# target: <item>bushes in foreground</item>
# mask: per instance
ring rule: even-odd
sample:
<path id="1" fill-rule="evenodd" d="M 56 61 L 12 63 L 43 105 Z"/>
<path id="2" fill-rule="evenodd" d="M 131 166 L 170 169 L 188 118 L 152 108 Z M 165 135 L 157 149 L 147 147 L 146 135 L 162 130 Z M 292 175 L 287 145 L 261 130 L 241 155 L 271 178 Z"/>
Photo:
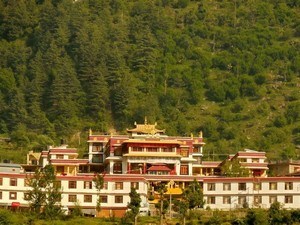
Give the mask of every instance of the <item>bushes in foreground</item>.
<path id="1" fill-rule="evenodd" d="M 194 225 L 198 224 L 207 225 L 277 225 L 281 224 L 292 225 L 300 224 L 300 209 L 294 210 L 286 210 L 276 203 L 268 210 L 256 208 L 227 211 L 211 210 L 191 210 L 187 218 L 186 223 L 188 225 Z M 64 216 L 57 220 L 42 220 L 38 218 L 38 216 L 25 212 L 14 212 L 4 209 L 0 209 L 0 225 L 79 225 L 83 224 L 96 225 L 119 225 L 124 224 L 124 219 L 114 218 L 97 218 L 73 216 Z M 159 217 L 154 217 L 138 217 L 138 225 L 159 224 Z M 182 222 L 175 214 L 172 216 L 176 217 L 171 220 L 168 218 L 163 222 L 168 225 L 182 224 Z M 126 224 L 133 224 L 133 221 L 127 220 Z"/>

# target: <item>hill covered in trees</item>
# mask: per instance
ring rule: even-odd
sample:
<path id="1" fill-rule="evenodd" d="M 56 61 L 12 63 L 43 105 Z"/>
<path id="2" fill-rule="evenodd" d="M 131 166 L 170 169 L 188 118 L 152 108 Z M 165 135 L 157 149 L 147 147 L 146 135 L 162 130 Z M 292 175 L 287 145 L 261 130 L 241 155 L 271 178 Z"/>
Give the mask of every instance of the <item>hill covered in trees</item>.
<path id="1" fill-rule="evenodd" d="M 267 151 L 270 158 L 299 158 L 300 132 L 300 19 L 299 0 L 194 0 L 51 0 L 0 0 L 0 136 L 9 136 L 18 147 L 40 149 L 45 145 L 55 143 L 62 138 L 70 140 L 77 138 L 90 128 L 102 132 L 118 131 L 122 132 L 136 121 L 143 122 L 145 115 L 151 123 L 157 121 L 160 128 L 166 128 L 168 135 L 189 135 L 203 130 L 207 144 L 205 150 L 206 154 L 222 154 L 236 151 L 246 148 Z"/>

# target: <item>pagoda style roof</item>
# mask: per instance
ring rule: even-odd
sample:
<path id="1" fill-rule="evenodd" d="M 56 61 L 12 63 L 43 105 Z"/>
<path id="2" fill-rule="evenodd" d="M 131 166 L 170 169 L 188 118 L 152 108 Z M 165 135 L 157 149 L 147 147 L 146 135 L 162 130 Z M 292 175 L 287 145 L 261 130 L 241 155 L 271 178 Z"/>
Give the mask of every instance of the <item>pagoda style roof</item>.
<path id="1" fill-rule="evenodd" d="M 158 133 L 161 134 L 165 133 L 165 130 L 156 129 L 157 123 L 153 124 L 149 124 L 148 125 L 147 120 L 145 117 L 145 121 L 144 124 L 137 124 L 136 121 L 134 125 L 136 126 L 136 127 L 132 129 L 127 129 L 127 132 L 130 133 L 136 133 L 145 134 L 149 134 L 153 135 Z"/>

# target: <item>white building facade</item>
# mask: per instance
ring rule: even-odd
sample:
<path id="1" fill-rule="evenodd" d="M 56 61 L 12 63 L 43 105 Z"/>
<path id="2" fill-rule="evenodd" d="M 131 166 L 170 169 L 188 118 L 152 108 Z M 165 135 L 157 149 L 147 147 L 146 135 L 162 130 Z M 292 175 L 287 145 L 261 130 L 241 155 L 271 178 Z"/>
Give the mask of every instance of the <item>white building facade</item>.
<path id="1" fill-rule="evenodd" d="M 133 186 L 141 196 L 141 212 L 147 212 L 152 210 L 159 197 L 157 190 L 158 184 L 162 183 L 167 186 L 171 183 L 175 185 L 167 187 L 166 199 L 172 192 L 173 198 L 180 198 L 183 189 L 196 179 L 203 188 L 204 199 L 206 203 L 204 207 L 214 209 L 227 210 L 245 207 L 255 207 L 268 208 L 274 202 L 281 202 L 285 208 L 300 208 L 300 177 L 267 177 L 268 168 L 265 153 L 251 150 L 240 151 L 234 155 L 228 156 L 227 161 L 234 161 L 250 171 L 249 177 L 224 177 L 222 170 L 225 161 L 202 161 L 204 143 L 201 131 L 198 137 L 168 137 L 163 130 L 156 129 L 156 124 L 152 125 L 145 122 L 145 124 L 136 124 L 135 128 L 128 131 L 129 135 L 112 135 L 94 134 L 90 131 L 88 139 L 88 158 L 79 160 L 77 150 L 64 145 L 57 147 L 51 147 L 40 153 L 29 152 L 26 165 L 17 166 L 15 170 L 0 167 L 0 207 L 28 207 L 27 195 L 29 188 L 28 181 L 32 176 L 35 169 L 44 167 L 49 164 L 53 166 L 61 187 L 62 197 L 61 203 L 62 208 L 69 210 L 79 206 L 85 214 L 108 217 L 113 216 L 122 217 L 127 210 L 127 206 L 130 201 L 129 194 Z M 104 187 L 98 194 L 93 181 L 96 174 L 101 174 L 104 179 Z M 96 203 L 99 195 L 101 199 L 101 213 L 96 213 Z"/>

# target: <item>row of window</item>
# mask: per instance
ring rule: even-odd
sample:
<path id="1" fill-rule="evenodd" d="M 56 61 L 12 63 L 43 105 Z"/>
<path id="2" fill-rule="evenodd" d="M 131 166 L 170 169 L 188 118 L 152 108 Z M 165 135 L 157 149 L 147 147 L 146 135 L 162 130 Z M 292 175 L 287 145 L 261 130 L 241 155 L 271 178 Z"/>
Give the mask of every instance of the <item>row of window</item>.
<path id="1" fill-rule="evenodd" d="M 235 200 L 232 199 L 236 197 L 234 196 L 223 196 L 223 204 L 230 204 L 236 201 Z M 284 203 L 288 204 L 292 204 L 293 202 L 293 196 L 291 195 L 287 195 L 289 196 L 284 196 Z M 247 202 L 247 197 L 245 196 L 238 196 L 238 204 L 242 205 L 243 204 Z M 207 203 L 210 204 L 216 204 L 216 196 L 211 196 L 207 197 Z M 262 202 L 262 196 L 254 196 L 253 200 L 254 204 L 261 204 Z M 123 196 L 119 195 L 115 196 L 114 197 L 115 203 L 123 203 Z M 71 194 L 68 197 L 68 201 L 71 202 L 77 202 L 77 195 Z M 9 199 L 12 200 L 16 200 L 17 198 L 17 192 L 9 192 Z M 92 195 L 84 195 L 84 202 L 92 202 Z M 269 196 L 269 203 L 271 204 L 275 202 L 277 202 L 277 196 Z M 102 204 L 103 203 L 107 203 L 108 199 L 107 195 L 102 195 L 100 196 Z M 24 193 L 24 199 L 28 201 L 28 193 Z M 0 192 L 0 199 L 2 199 L 2 192 Z"/>
<path id="2" fill-rule="evenodd" d="M 68 194 L 68 202 L 77 202 L 77 195 L 70 194 L 69 196 Z M 123 203 L 123 196 L 119 195 L 115 196 L 114 197 L 114 203 Z M 84 202 L 89 203 L 87 202 L 92 202 L 92 195 L 84 195 Z M 102 203 L 107 203 L 108 201 L 108 196 L 106 195 L 102 195 L 100 196 L 101 202 Z"/>
<path id="3" fill-rule="evenodd" d="M 265 160 L 264 159 L 254 158 L 249 159 L 247 158 L 239 158 L 239 162 L 240 162 L 244 163 L 242 162 L 246 163 L 244 162 L 260 163 L 260 161 L 261 159 L 261 162 L 265 162 Z"/>
<path id="4" fill-rule="evenodd" d="M 236 196 L 224 196 L 222 197 L 223 201 L 223 204 L 231 204 L 236 202 Z M 291 195 L 287 195 L 289 196 L 284 196 L 284 203 L 288 204 L 292 204 L 293 202 L 293 196 Z M 246 203 L 247 201 L 247 197 L 245 196 L 238 196 L 238 204 L 242 205 Z M 261 204 L 262 202 L 262 196 L 253 196 L 253 203 L 256 204 Z M 207 203 L 210 204 L 216 204 L 216 196 L 211 196 L 207 197 Z M 277 202 L 277 196 L 269 196 L 269 203 L 271 204 Z"/>
<path id="5" fill-rule="evenodd" d="M 113 173 L 116 174 L 122 174 L 122 164 L 121 162 L 117 162 L 113 164 Z M 181 165 L 180 168 L 180 175 L 187 175 L 189 174 L 188 165 Z M 133 169 L 132 167 L 132 171 L 138 171 L 139 173 L 139 169 Z M 155 175 L 166 175 L 162 173 L 163 174 L 154 173 Z M 153 174 L 151 173 L 148 174 Z"/>
<path id="6" fill-rule="evenodd" d="M 115 182 L 114 185 L 114 190 L 123 190 L 124 186 L 123 182 Z M 69 181 L 68 186 L 69 189 L 76 189 L 77 187 L 77 181 Z M 93 185 L 92 187 L 92 182 L 90 181 L 85 181 L 84 184 L 84 189 L 92 189 Z M 131 182 L 131 188 L 139 189 L 139 182 Z M 108 189 L 108 183 L 106 182 L 104 182 L 103 189 L 106 190 Z"/>
<path id="7" fill-rule="evenodd" d="M 12 200 L 16 200 L 17 198 L 17 192 L 9 192 L 9 199 Z M 2 191 L 0 191 L 0 199 L 2 199 Z"/>
<path id="8" fill-rule="evenodd" d="M 210 191 L 215 191 L 216 187 L 216 183 L 208 183 L 207 186 L 207 190 Z M 247 190 L 247 186 L 246 183 L 238 183 L 238 190 L 242 191 Z M 277 182 L 269 182 L 269 190 L 277 190 Z M 285 190 L 293 190 L 293 182 L 285 182 Z M 223 191 L 230 191 L 231 189 L 231 183 L 223 183 Z M 253 183 L 253 189 L 256 190 L 261 190 L 262 188 L 262 183 Z"/>
<path id="9" fill-rule="evenodd" d="M 147 148 L 139 147 L 132 147 L 132 150 L 130 151 L 137 152 L 175 152 L 175 149 L 171 148 L 166 148 L 168 147 L 162 148 L 164 147 L 160 148 L 152 148 L 154 147 L 150 148 L 152 147 Z"/>
<path id="10" fill-rule="evenodd" d="M 159 148 L 153 147 L 144 148 L 140 147 L 132 147 L 132 151 L 137 152 L 144 152 L 142 151 L 149 152 L 175 152 L 175 149 L 171 147 L 163 147 Z M 102 152 L 104 151 L 104 147 L 102 143 L 94 143 L 92 147 L 92 152 Z M 180 152 L 180 154 L 184 157 L 188 157 L 189 155 L 189 149 L 187 148 L 182 148 Z M 115 148 L 114 153 L 115 157 L 117 154 L 118 156 L 122 155 L 122 151 L 120 151 L 120 148 Z M 197 152 L 200 152 L 199 148 L 198 150 L 197 148 Z M 109 147 L 106 148 L 109 149 Z"/>
<path id="11" fill-rule="evenodd" d="M 10 178 L 10 186 L 17 186 L 17 178 Z M 3 184 L 3 178 L 0 178 L 0 186 L 4 185 Z"/>
<path id="12" fill-rule="evenodd" d="M 73 155 L 67 155 L 66 158 L 65 157 L 63 154 L 56 154 L 55 157 L 56 159 L 73 159 L 76 157 Z"/>
<path id="13" fill-rule="evenodd" d="M 93 189 L 93 182 L 91 181 L 84 181 L 84 189 Z M 71 189 L 76 189 L 77 187 L 77 181 L 69 181 L 68 184 L 68 188 Z M 115 182 L 114 187 L 115 190 L 123 190 L 123 182 Z M 17 178 L 10 178 L 10 186 L 17 186 Z M 139 182 L 131 182 L 131 188 L 139 189 Z M 108 183 L 106 182 L 104 182 L 103 187 L 104 191 L 108 189 Z M 29 180 L 27 179 L 25 179 L 25 186 L 29 186 Z M 4 179 L 0 178 L 0 186 L 4 185 L 3 184 L 3 180 Z M 61 181 L 57 181 L 57 186 L 60 187 L 61 187 Z"/>
<path id="14" fill-rule="evenodd" d="M 147 147 L 149 148 L 136 147 L 132 147 L 132 150 L 130 151 L 137 152 L 175 152 L 175 148 L 166 148 L 168 147 L 163 148 Z M 189 155 L 189 149 L 187 148 L 182 148 L 180 151 L 180 155 L 184 157 L 188 157 Z"/>
<path id="15" fill-rule="evenodd" d="M 77 195 L 70 194 L 69 196 L 68 194 L 68 201 L 71 202 L 77 202 Z M 9 200 L 16 200 L 17 198 L 17 192 L 9 192 Z M 91 202 L 92 202 L 92 195 L 84 195 L 84 202 L 88 203 Z M 114 202 L 117 203 L 123 203 L 123 196 L 113 196 L 115 197 Z M 102 195 L 100 196 L 101 200 L 101 203 L 107 203 L 108 196 L 106 195 Z M 28 200 L 29 198 L 28 193 L 24 193 L 24 197 L 23 195 L 24 200 Z M 2 199 L 2 191 L 0 191 L 0 199 Z"/>

